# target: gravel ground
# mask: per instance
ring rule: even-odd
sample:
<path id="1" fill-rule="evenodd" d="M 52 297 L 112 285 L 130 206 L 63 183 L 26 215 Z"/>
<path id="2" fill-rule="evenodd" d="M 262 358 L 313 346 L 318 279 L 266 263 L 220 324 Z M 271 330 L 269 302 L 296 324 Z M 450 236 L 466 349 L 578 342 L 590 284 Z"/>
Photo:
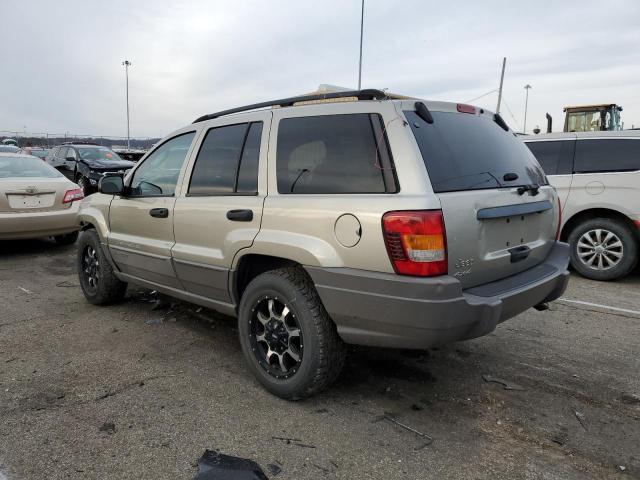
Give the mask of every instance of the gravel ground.
<path id="1" fill-rule="evenodd" d="M 44 241 L 2 242 L 0 253 L 0 478 L 17 479 L 192 479 L 198 459 L 206 448 L 253 459 L 268 472 L 268 464 L 280 466 L 278 479 L 359 478 L 384 479 L 418 478 L 531 479 L 640 478 L 640 314 L 560 301 L 547 312 L 529 311 L 503 324 L 490 336 L 424 352 L 352 349 L 343 375 L 330 391 L 304 402 L 288 403 L 261 390 L 244 365 L 234 320 L 182 302 L 168 309 L 152 310 L 150 291 L 132 288 L 125 303 L 109 307 L 90 306 L 81 295 L 74 267 L 75 249 Z M 640 274 L 618 283 L 595 283 L 573 276 L 566 299 L 640 310 Z M 523 388 L 507 390 L 501 384 L 482 380 L 486 374 Z M 414 429 L 417 433 L 401 428 L 393 419 Z"/>

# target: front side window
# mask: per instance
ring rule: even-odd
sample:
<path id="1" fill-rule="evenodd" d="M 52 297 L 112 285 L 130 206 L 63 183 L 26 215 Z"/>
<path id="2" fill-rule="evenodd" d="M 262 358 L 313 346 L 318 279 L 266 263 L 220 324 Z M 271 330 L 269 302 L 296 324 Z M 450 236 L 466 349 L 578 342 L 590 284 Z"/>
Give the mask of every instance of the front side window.
<path id="1" fill-rule="evenodd" d="M 285 194 L 383 193 L 394 190 L 386 187 L 383 172 L 382 156 L 376 139 L 374 122 L 380 122 L 380 116 L 376 114 L 344 114 L 282 119 L 279 124 L 277 144 L 277 175 L 278 193 Z M 383 134 L 380 139 L 384 143 Z"/>
<path id="2" fill-rule="evenodd" d="M 189 132 L 173 138 L 164 143 L 148 156 L 142 164 L 134 172 L 130 187 L 130 196 L 174 196 L 180 171 L 196 132 Z"/>
<path id="3" fill-rule="evenodd" d="M 207 133 L 203 141 L 194 166 L 189 187 L 188 194 L 204 196 L 239 194 L 257 194 L 258 161 L 262 126 L 262 122 L 253 122 L 212 128 Z"/>
<path id="4" fill-rule="evenodd" d="M 630 171 L 640 170 L 640 139 L 586 139 L 582 140 L 578 139 L 576 146 L 575 161 L 574 167 L 575 173 L 611 172 Z"/>
<path id="5" fill-rule="evenodd" d="M 58 157 L 62 159 L 66 159 L 68 148 L 69 147 L 61 147 L 58 154 Z"/>
<path id="6" fill-rule="evenodd" d="M 574 150 L 575 140 L 563 140 L 561 141 L 542 141 L 526 142 L 527 147 L 531 150 L 547 175 L 571 174 Z"/>
<path id="7" fill-rule="evenodd" d="M 70 147 L 67 149 L 66 158 L 78 159 L 75 151 L 74 148 Z"/>

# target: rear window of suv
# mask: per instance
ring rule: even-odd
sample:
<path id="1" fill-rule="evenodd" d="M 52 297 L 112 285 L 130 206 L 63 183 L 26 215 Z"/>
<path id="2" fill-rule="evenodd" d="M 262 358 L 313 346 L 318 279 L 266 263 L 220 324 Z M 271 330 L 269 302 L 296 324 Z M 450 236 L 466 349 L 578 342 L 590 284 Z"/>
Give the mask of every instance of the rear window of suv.
<path id="1" fill-rule="evenodd" d="M 506 131 L 491 119 L 484 115 L 432 111 L 433 123 L 429 124 L 417 115 L 416 111 L 404 111 L 405 115 L 414 134 L 428 172 L 434 192 L 439 193 L 445 192 L 508 187 L 530 184 L 542 185 L 547 183 L 543 170 L 527 147 L 510 132 Z M 514 181 L 504 181 L 503 177 L 508 173 L 514 173 L 519 177 Z"/>

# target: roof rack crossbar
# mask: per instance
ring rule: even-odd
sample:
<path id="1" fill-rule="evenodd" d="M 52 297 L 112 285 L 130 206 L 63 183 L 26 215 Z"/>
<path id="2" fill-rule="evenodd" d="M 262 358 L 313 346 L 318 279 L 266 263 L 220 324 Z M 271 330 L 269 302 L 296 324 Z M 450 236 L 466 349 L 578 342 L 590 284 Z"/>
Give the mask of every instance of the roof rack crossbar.
<path id="1" fill-rule="evenodd" d="M 205 115 L 196 119 L 193 123 L 196 123 L 217 118 L 222 116 L 274 106 L 285 107 L 291 106 L 299 102 L 305 102 L 321 100 L 355 97 L 359 100 L 383 100 L 388 98 L 387 94 L 381 90 L 373 89 L 366 89 L 362 90 L 346 91 L 306 95 L 258 103 L 235 108 Z"/>

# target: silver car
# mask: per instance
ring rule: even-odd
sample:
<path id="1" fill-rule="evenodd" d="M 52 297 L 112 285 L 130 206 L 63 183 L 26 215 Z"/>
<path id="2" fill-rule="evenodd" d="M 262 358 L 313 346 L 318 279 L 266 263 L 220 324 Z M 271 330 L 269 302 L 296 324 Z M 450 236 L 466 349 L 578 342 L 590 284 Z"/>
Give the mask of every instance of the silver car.
<path id="1" fill-rule="evenodd" d="M 22 154 L 0 153 L 0 240 L 37 238 L 51 236 L 59 243 L 64 244 L 72 243 L 76 240 L 79 228 L 76 218 L 79 208 L 79 202 L 83 197 L 82 190 L 75 184 L 67 179 L 55 169 L 36 157 Z"/>
<path id="2" fill-rule="evenodd" d="M 557 189 L 563 208 L 561 231 L 561 239 L 571 244 L 571 266 L 585 277 L 597 280 L 614 280 L 625 276 L 635 269 L 638 263 L 638 250 L 640 246 L 640 131 L 630 131 L 600 132 L 559 133 L 523 137 L 524 141 L 536 156 L 545 170 L 551 183 Z"/>
<path id="3" fill-rule="evenodd" d="M 100 192 L 84 199 L 79 217 L 84 230 L 78 242 L 78 271 L 83 292 L 90 303 L 105 304 L 122 299 L 129 281 L 238 317 L 240 340 L 249 368 L 269 391 L 293 400 L 313 394 L 332 383 L 344 365 L 345 343 L 398 348 L 423 348 L 489 334 L 503 321 L 533 307 L 541 309 L 564 292 L 568 279 L 568 245 L 557 240 L 560 217 L 558 198 L 536 159 L 498 115 L 469 105 L 393 97 L 376 89 L 296 97 L 205 115 L 163 139 L 125 176 L 106 176 L 100 181 Z"/>

